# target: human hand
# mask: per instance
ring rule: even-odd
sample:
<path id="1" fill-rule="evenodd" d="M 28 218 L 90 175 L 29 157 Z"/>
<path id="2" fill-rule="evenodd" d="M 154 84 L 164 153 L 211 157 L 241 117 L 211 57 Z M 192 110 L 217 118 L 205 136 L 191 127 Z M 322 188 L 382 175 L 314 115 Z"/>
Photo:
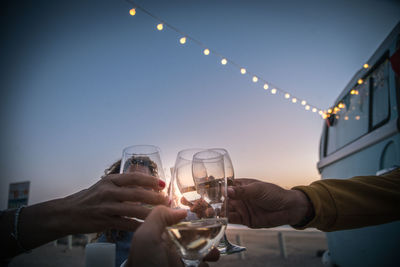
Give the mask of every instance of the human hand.
<path id="1" fill-rule="evenodd" d="M 211 205 L 207 203 L 204 199 L 201 198 L 193 201 L 193 202 L 188 201 L 185 197 L 181 197 L 181 203 L 184 205 L 189 207 L 191 212 L 195 213 L 199 219 L 204 218 L 209 218 L 214 217 L 215 213 L 214 210 Z"/>
<path id="2" fill-rule="evenodd" d="M 152 210 L 142 205 L 143 203 L 155 205 L 168 203 L 167 198 L 157 192 L 165 187 L 165 183 L 157 178 L 153 176 L 137 172 L 132 173 L 118 174 L 110 174 L 105 177 L 89 188 L 67 197 L 63 199 L 64 209 L 69 216 L 73 223 L 66 227 L 72 228 L 69 232 L 74 233 L 98 232 L 106 229 L 114 229 L 130 231 L 134 231 L 141 223 L 128 217 L 133 217 L 141 219 L 145 219 Z"/>
<path id="3" fill-rule="evenodd" d="M 297 190 L 286 190 L 274 184 L 263 182 L 253 179 L 235 179 L 235 186 L 228 188 L 228 195 L 229 199 L 228 204 L 229 222 L 233 223 L 244 224 L 251 228 L 260 228 L 273 227 L 286 224 L 295 225 L 302 221 L 312 206 L 305 194 Z"/>
<path id="4" fill-rule="evenodd" d="M 187 214 L 185 210 L 176 210 L 161 206 L 156 206 L 142 225 L 136 231 L 132 240 L 131 249 L 129 257 L 126 264 L 126 267 L 137 266 L 158 266 L 162 267 L 179 266 L 184 266 L 177 251 L 174 245 L 172 246 L 165 232 L 165 227 L 171 225 L 178 223 L 180 220 L 184 219 Z M 219 257 L 219 251 L 215 248 L 203 259 L 207 261 L 216 261 Z M 208 266 L 208 263 L 202 262 L 199 266 L 203 267 Z"/>

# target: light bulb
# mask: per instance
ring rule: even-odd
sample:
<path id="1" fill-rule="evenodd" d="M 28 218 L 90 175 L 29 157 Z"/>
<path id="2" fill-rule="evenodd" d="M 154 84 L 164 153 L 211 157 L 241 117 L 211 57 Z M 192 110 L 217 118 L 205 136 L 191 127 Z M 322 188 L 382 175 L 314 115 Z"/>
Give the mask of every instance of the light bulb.
<path id="1" fill-rule="evenodd" d="M 369 66 L 366 62 L 363 66 L 363 68 L 367 69 L 368 67 L 369 69 Z"/>
<path id="2" fill-rule="evenodd" d="M 306 101 L 304 99 L 302 102 L 301 100 L 301 105 L 306 105 Z"/>
<path id="3" fill-rule="evenodd" d="M 157 25 L 157 29 L 160 31 L 163 30 L 163 24 L 161 23 Z"/>
<path id="4" fill-rule="evenodd" d="M 187 43 L 186 42 L 186 37 L 181 37 L 180 39 L 180 43 L 183 44 Z"/>
<path id="5" fill-rule="evenodd" d="M 328 109 L 328 113 L 332 113 L 332 109 Z"/>
<path id="6" fill-rule="evenodd" d="M 359 79 L 358 82 L 358 84 L 362 84 L 363 83 L 363 79 Z"/>
<path id="7" fill-rule="evenodd" d="M 319 114 L 322 115 L 323 113 L 322 109 L 321 111 L 320 109 Z"/>
<path id="8" fill-rule="evenodd" d="M 241 74 L 245 74 L 246 73 L 246 69 L 245 68 L 241 68 L 240 70 Z"/>
<path id="9" fill-rule="evenodd" d="M 297 101 L 297 99 L 296 98 L 292 98 L 292 103 L 296 103 Z"/>
<path id="10" fill-rule="evenodd" d="M 350 117 L 346 116 L 345 115 L 344 120 L 348 120 L 349 118 Z"/>
<path id="11" fill-rule="evenodd" d="M 277 90 L 278 89 L 273 88 L 271 91 L 272 94 L 276 94 Z"/>
<path id="12" fill-rule="evenodd" d="M 312 111 L 313 112 L 315 113 L 317 110 L 316 108 L 313 108 Z"/>
<path id="13" fill-rule="evenodd" d="M 203 55 L 209 55 L 210 54 L 210 50 L 208 49 L 204 49 L 203 53 L 205 54 Z"/>
<path id="14" fill-rule="evenodd" d="M 283 96 L 287 99 L 290 97 L 290 94 L 287 93 Z"/>
<path id="15" fill-rule="evenodd" d="M 255 83 L 258 81 L 258 77 L 254 76 L 253 75 L 252 81 Z"/>
<path id="16" fill-rule="evenodd" d="M 310 108 L 309 104 L 308 106 L 307 104 L 305 107 L 306 110 L 309 110 Z"/>
<path id="17" fill-rule="evenodd" d="M 131 8 L 133 9 L 130 9 L 129 13 L 132 17 L 133 16 L 137 13 L 136 12 L 135 8 Z"/>
<path id="18" fill-rule="evenodd" d="M 344 108 L 345 107 L 344 103 L 339 103 L 338 107 L 340 108 Z"/>
<path id="19" fill-rule="evenodd" d="M 355 118 L 356 120 L 360 120 L 360 116 L 358 114 Z"/>
<path id="20" fill-rule="evenodd" d="M 269 87 L 267 83 L 265 83 L 263 87 L 266 91 Z"/>
<path id="21" fill-rule="evenodd" d="M 221 61 L 222 66 L 223 65 L 226 65 L 227 63 L 227 59 L 223 58 Z"/>

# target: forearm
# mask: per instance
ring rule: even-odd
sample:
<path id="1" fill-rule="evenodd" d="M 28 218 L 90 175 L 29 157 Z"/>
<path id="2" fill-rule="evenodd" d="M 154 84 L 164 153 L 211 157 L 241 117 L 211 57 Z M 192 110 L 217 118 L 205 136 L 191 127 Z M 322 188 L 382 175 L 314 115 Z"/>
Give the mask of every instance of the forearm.
<path id="1" fill-rule="evenodd" d="M 400 172 L 396 171 L 392 173 L 381 177 L 375 176 L 364 176 L 354 177 L 350 179 L 328 179 L 315 182 L 308 186 L 295 187 L 307 194 L 314 206 L 316 215 L 305 227 L 315 227 L 324 231 L 332 231 L 356 228 L 385 223 L 400 219 L 400 211 L 397 204 L 400 203 Z"/>
<path id="2" fill-rule="evenodd" d="M 15 218 L 16 220 L 15 210 L 5 211 L 1 219 L 1 228 L 0 232 L 1 240 L 1 257 L 2 259 L 14 257 L 25 250 L 30 250 L 46 243 L 64 236 L 70 233 L 70 229 L 68 226 L 70 220 L 69 215 L 68 206 L 64 199 L 57 199 L 23 208 L 20 212 L 16 226 Z M 11 235 L 15 233 L 15 227 L 17 227 L 18 241 Z"/>

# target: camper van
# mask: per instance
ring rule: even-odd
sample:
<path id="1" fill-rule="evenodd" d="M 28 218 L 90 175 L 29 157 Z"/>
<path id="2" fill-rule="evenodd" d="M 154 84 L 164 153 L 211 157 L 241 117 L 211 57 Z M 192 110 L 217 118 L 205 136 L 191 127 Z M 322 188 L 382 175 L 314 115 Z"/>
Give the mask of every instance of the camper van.
<path id="1" fill-rule="evenodd" d="M 333 104 L 323 128 L 320 145 L 320 159 L 317 166 L 322 179 L 333 178 L 347 179 L 354 176 L 365 175 L 381 175 L 399 167 L 400 163 L 400 118 L 399 114 L 400 94 L 400 82 L 399 75 L 395 73 L 393 59 L 395 53 L 400 51 L 400 22 L 393 30 L 359 72 L 357 72 Z M 387 224 L 351 230 L 339 231 L 327 233 L 328 249 L 326 256 L 331 266 L 400 266 L 400 221 Z"/>

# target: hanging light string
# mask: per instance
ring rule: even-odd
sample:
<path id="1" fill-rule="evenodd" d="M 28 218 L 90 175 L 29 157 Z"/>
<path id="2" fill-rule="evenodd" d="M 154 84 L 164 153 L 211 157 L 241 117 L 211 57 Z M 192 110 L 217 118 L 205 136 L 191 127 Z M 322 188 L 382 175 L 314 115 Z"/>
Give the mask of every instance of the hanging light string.
<path id="1" fill-rule="evenodd" d="M 285 99 L 289 100 L 291 103 L 295 104 L 297 103 L 303 106 L 305 110 L 310 111 L 317 113 L 324 119 L 328 118 L 330 112 L 322 109 L 315 105 L 309 103 L 302 98 L 295 96 L 275 85 L 262 78 L 261 76 L 249 71 L 242 65 L 237 63 L 229 58 L 222 55 L 216 51 L 210 48 L 200 41 L 185 33 L 174 26 L 168 23 L 164 20 L 156 16 L 131 0 L 125 0 L 129 3 L 134 6 L 129 12 L 133 17 L 136 13 L 136 8 L 159 22 L 156 27 L 160 31 L 164 29 L 164 26 L 167 27 L 181 35 L 179 40 L 180 44 L 185 44 L 189 40 L 194 43 L 203 48 L 203 54 L 206 55 L 213 54 L 221 59 L 220 63 L 223 65 L 229 64 L 234 66 L 239 69 L 241 74 L 246 75 L 246 74 L 252 77 L 252 81 L 255 83 L 262 82 L 264 90 L 269 91 L 272 95 L 279 93 L 283 95 Z M 364 64 L 364 68 L 366 67 Z"/>

